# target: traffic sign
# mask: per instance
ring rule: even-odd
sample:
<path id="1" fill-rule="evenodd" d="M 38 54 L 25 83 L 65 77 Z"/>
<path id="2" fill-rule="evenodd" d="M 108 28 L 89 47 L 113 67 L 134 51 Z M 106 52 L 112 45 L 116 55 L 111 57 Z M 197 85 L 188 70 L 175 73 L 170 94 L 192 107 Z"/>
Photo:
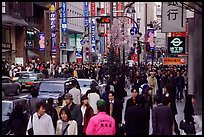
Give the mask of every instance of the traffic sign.
<path id="1" fill-rule="evenodd" d="M 61 47 L 61 49 L 66 49 L 66 43 L 60 43 Z"/>
<path id="2" fill-rule="evenodd" d="M 130 34 L 133 35 L 137 34 L 138 33 L 138 29 L 136 27 L 132 27 L 130 30 Z"/>

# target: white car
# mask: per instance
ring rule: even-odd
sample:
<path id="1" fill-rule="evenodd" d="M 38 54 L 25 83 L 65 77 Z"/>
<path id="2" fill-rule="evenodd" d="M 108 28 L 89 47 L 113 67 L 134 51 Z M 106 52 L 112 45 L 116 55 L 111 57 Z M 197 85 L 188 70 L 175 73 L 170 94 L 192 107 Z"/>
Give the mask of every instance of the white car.
<path id="1" fill-rule="evenodd" d="M 78 82 L 80 86 L 81 92 L 82 97 L 85 93 L 86 95 L 87 90 L 91 89 L 90 88 L 91 83 L 95 83 L 97 86 L 97 87 L 99 90 L 100 91 L 99 85 L 98 84 L 96 80 L 94 79 L 76 79 Z"/>

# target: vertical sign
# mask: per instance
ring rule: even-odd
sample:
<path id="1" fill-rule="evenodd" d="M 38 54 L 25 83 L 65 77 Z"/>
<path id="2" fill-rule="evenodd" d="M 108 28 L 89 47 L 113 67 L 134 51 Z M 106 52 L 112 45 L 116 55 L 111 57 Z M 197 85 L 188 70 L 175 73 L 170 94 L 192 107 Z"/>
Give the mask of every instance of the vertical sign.
<path id="1" fill-rule="evenodd" d="M 45 49 L 45 33 L 42 33 L 42 32 L 38 34 L 39 45 L 39 49 L 40 51 L 44 51 Z"/>
<path id="2" fill-rule="evenodd" d="M 89 22 L 88 17 L 89 16 L 88 13 L 89 15 L 88 10 L 88 2 L 84 2 L 84 14 L 85 18 L 84 21 L 85 29 L 88 29 Z"/>
<path id="3" fill-rule="evenodd" d="M 91 52 L 95 52 L 95 44 L 96 46 L 95 41 L 95 19 L 92 18 L 92 22 L 90 23 L 92 23 L 91 28 L 91 46 L 92 44 Z M 95 16 L 95 2 L 91 2 L 91 16 Z"/>
<path id="4" fill-rule="evenodd" d="M 56 53 L 56 45 L 57 47 L 56 42 L 56 17 L 55 6 L 55 2 L 51 2 L 50 13 L 50 23 L 51 37 L 52 41 L 51 39 L 52 43 L 51 42 L 52 46 L 52 54 L 55 55 Z"/>
<path id="5" fill-rule="evenodd" d="M 105 49 L 104 50 L 105 46 L 105 37 L 100 37 L 101 47 L 100 45 L 101 49 L 100 47 L 100 53 L 104 53 Z"/>
<path id="6" fill-rule="evenodd" d="M 65 33 L 67 28 L 67 24 L 66 13 L 66 2 L 62 2 L 62 33 Z"/>
<path id="7" fill-rule="evenodd" d="M 153 28 L 149 28 L 147 31 L 147 42 L 149 42 L 150 46 L 150 50 L 154 50 L 155 48 L 155 42 L 154 33 L 154 29 Z"/>
<path id="8" fill-rule="evenodd" d="M 179 2 L 162 2 L 162 32 L 185 32 L 186 30 L 186 9 L 184 7 L 182 8 L 183 5 Z"/>

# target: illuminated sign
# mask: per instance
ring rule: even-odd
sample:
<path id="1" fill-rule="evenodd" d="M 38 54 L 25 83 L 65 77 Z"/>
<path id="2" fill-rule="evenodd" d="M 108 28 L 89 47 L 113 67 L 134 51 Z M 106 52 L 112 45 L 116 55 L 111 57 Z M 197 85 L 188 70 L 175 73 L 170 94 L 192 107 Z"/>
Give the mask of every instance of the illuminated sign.
<path id="1" fill-rule="evenodd" d="M 155 48 L 155 41 L 154 34 L 154 30 L 155 29 L 151 28 L 147 30 L 147 36 L 148 34 L 147 38 L 147 42 L 149 42 L 150 46 L 150 50 L 154 50 Z"/>
<path id="2" fill-rule="evenodd" d="M 91 16 L 95 16 L 95 2 L 91 2 Z"/>
<path id="3" fill-rule="evenodd" d="M 56 42 L 56 17 L 55 6 L 55 2 L 51 2 L 50 13 L 50 26 L 51 34 L 52 44 L 51 42 L 52 46 L 52 53 L 53 55 L 56 54 L 56 45 L 57 47 Z"/>
<path id="4" fill-rule="evenodd" d="M 91 38 L 92 50 L 90 51 L 95 52 L 95 22 L 94 21 L 96 20 L 92 19 L 91 33 Z"/>
<path id="5" fill-rule="evenodd" d="M 185 37 L 168 37 L 168 54 L 185 54 Z"/>
<path id="6" fill-rule="evenodd" d="M 45 49 L 45 33 L 39 33 L 38 35 L 39 45 L 39 49 L 40 51 L 44 51 Z"/>
<path id="7" fill-rule="evenodd" d="M 85 28 L 88 28 L 89 23 L 88 18 L 89 15 L 88 10 L 88 2 L 84 2 L 84 16 L 85 16 L 84 20 Z"/>
<path id="8" fill-rule="evenodd" d="M 176 58 L 171 58 L 167 57 L 163 59 L 163 65 L 186 65 L 187 61 L 187 59 L 185 57 L 181 58 L 176 57 L 178 58 L 174 57 Z"/>
<path id="9" fill-rule="evenodd" d="M 67 24 L 66 15 L 66 2 L 62 2 L 62 32 L 65 33 L 67 28 Z"/>

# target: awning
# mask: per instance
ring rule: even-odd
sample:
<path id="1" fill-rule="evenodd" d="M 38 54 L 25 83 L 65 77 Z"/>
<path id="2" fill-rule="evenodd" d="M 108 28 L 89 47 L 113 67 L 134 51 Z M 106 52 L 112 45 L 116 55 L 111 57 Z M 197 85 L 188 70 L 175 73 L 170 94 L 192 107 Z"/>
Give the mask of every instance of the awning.
<path id="1" fill-rule="evenodd" d="M 39 58 L 39 55 L 35 53 L 30 50 L 28 50 L 28 57 L 31 58 Z"/>
<path id="2" fill-rule="evenodd" d="M 28 24 L 24 19 L 20 19 L 14 18 L 10 16 L 2 14 L 2 23 L 7 23 L 15 25 L 13 26 L 17 25 L 24 26 L 28 26 Z"/>

